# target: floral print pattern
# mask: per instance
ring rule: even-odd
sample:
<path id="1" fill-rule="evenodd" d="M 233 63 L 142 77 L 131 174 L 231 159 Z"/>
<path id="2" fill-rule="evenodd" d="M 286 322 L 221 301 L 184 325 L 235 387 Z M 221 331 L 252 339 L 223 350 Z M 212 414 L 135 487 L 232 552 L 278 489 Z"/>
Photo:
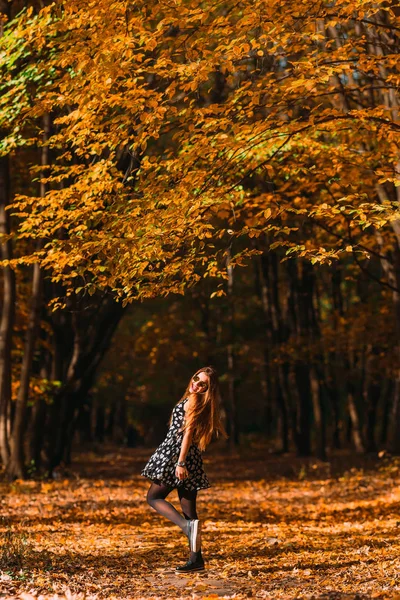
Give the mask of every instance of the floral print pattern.
<path id="1" fill-rule="evenodd" d="M 185 460 L 188 472 L 188 477 L 182 481 L 177 478 L 175 474 L 175 465 L 178 460 L 183 437 L 183 432 L 180 430 L 184 422 L 185 415 L 184 406 L 187 398 L 177 404 L 174 408 L 172 414 L 172 421 L 166 437 L 151 456 L 147 463 L 141 472 L 141 475 L 148 478 L 153 481 L 160 482 L 171 488 L 183 487 L 189 490 L 197 490 L 209 488 L 210 484 L 203 468 L 203 463 L 200 449 L 194 443 L 190 446 Z"/>

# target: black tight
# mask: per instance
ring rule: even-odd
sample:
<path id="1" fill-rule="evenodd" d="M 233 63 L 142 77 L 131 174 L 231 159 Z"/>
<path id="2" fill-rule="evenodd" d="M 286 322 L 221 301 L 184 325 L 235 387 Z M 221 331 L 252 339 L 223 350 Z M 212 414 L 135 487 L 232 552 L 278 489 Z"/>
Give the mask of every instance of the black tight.
<path id="1" fill-rule="evenodd" d="M 197 494 L 197 490 L 192 491 L 182 488 L 178 488 L 178 494 L 182 511 L 185 519 L 198 519 L 197 511 L 196 506 Z"/>
<path id="2" fill-rule="evenodd" d="M 183 516 L 174 508 L 172 504 L 165 500 L 166 498 L 172 490 L 163 484 L 159 483 L 153 482 L 150 487 L 147 494 L 147 501 L 150 506 L 177 525 L 187 534 L 187 528 L 186 521 L 190 519 L 197 519 L 196 503 L 197 491 L 191 491 L 181 488 L 177 488 Z"/>
<path id="3" fill-rule="evenodd" d="M 147 494 L 147 501 L 149 505 L 159 513 L 167 518 L 181 528 L 185 535 L 188 533 L 187 524 L 188 519 L 197 519 L 196 501 L 197 497 L 197 490 L 192 491 L 182 488 L 178 488 L 178 494 L 183 515 L 178 512 L 170 502 L 166 501 L 166 498 L 172 490 L 163 484 L 159 483 L 153 482 L 150 487 Z"/>

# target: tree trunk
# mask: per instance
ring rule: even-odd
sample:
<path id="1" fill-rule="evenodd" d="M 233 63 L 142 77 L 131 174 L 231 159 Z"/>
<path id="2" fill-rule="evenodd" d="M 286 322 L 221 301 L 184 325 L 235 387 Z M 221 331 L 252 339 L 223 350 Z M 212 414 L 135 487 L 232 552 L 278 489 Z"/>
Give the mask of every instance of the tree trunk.
<path id="1" fill-rule="evenodd" d="M 3 271 L 2 302 L 0 328 L 0 454 L 3 464 L 7 465 L 10 455 L 9 438 L 11 405 L 12 363 L 11 356 L 13 327 L 14 323 L 16 290 L 15 285 L 15 274 L 9 266 L 4 266 Z M 9 156 L 2 156 L 0 160 L 0 235 L 7 237 L 10 233 L 9 215 L 6 208 L 10 200 Z M 12 241 L 6 238 L 0 245 L 1 260 L 12 260 Z M 5 15 L 8 20 L 10 18 L 11 6 L 8 1 L 0 0 L 0 14 Z M 3 26 L 0 24 L 0 38 L 3 34 Z"/>
<path id="2" fill-rule="evenodd" d="M 280 411 L 280 427 L 281 449 L 281 453 L 287 453 L 289 450 L 289 436 L 290 432 L 289 427 L 289 392 L 288 377 L 287 373 L 288 369 L 288 364 L 283 365 L 279 364 L 277 371 L 278 383 L 277 387 L 278 391 L 277 398 L 278 404 Z"/>
<path id="3" fill-rule="evenodd" d="M 369 345 L 368 350 L 368 354 L 365 367 L 366 371 L 366 375 L 364 391 L 364 404 L 366 408 L 365 430 L 364 437 L 367 452 L 375 452 L 377 448 L 375 433 L 377 418 L 377 412 L 379 400 L 380 399 L 381 381 L 375 381 L 373 374 L 371 373 L 374 361 L 377 355 L 377 350 Z"/>
<path id="4" fill-rule="evenodd" d="M 15 274 L 9 266 L 4 266 L 3 273 L 2 306 L 0 326 L 0 449 L 1 459 L 4 465 L 8 463 L 10 452 L 8 434 L 10 427 L 11 389 L 12 358 L 11 357 L 13 324 L 14 326 L 16 292 L 15 285 Z M 10 232 L 8 212 L 6 208 L 8 204 L 10 191 L 9 180 L 9 162 L 8 157 L 0 157 L 0 234 L 7 236 Z M 1 244 L 1 260 L 12 260 L 12 249 L 11 240 L 7 239 Z"/>
<path id="5" fill-rule="evenodd" d="M 105 410 L 103 405 L 96 403 L 94 409 L 95 407 L 94 416 L 94 439 L 96 442 L 103 443 L 105 435 Z"/>
<path id="6" fill-rule="evenodd" d="M 20 386 L 18 392 L 15 409 L 15 413 L 12 431 L 11 452 L 9 463 L 7 465 L 7 476 L 12 479 L 16 477 L 25 478 L 24 453 L 24 439 L 26 415 L 26 409 L 29 396 L 29 389 L 35 345 L 40 323 L 40 319 L 42 304 L 42 291 L 43 275 L 39 264 L 35 263 L 33 267 L 33 275 L 31 305 L 21 369 L 20 380 Z M 41 164 L 44 168 L 48 163 L 49 156 L 47 143 L 50 133 L 50 117 L 47 113 L 43 118 L 43 145 L 41 149 Z M 40 195 L 44 198 L 46 191 L 46 185 L 41 181 L 40 186 Z M 42 242 L 38 241 L 38 249 L 40 249 Z"/>
<path id="7" fill-rule="evenodd" d="M 260 298 L 263 311 L 263 321 L 264 339 L 261 365 L 260 370 L 261 391 L 263 402 L 263 423 L 265 432 L 268 438 L 272 435 L 274 418 L 273 401 L 276 389 L 278 385 L 277 379 L 273 377 L 271 370 L 271 353 L 273 334 L 272 328 L 270 290 L 271 280 L 269 270 L 268 254 L 263 254 L 257 262 L 256 277 L 256 286 L 257 292 Z"/>
<path id="8" fill-rule="evenodd" d="M 400 327 L 400 294 L 398 290 L 400 290 L 400 235 L 396 237 L 398 245 L 393 252 L 393 263 L 384 255 L 384 242 L 380 232 L 376 229 L 375 234 L 382 255 L 381 262 L 382 269 L 393 288 L 392 296 L 394 311 L 394 318 L 397 344 L 394 350 L 394 354 L 397 359 L 393 379 L 393 397 L 391 419 L 388 434 L 389 441 L 388 442 L 389 450 L 396 454 L 400 453 L 400 366 Z M 383 195 L 383 188 L 379 187 L 377 191 L 381 200 L 385 200 L 388 198 Z"/>
<path id="9" fill-rule="evenodd" d="M 310 370 L 311 395 L 314 415 L 314 421 L 316 429 L 316 452 L 318 457 L 322 460 L 326 460 L 326 432 L 325 423 L 322 400 L 321 389 L 316 370 L 313 366 Z"/>
<path id="10" fill-rule="evenodd" d="M 380 444 L 385 446 L 387 445 L 390 414 L 391 403 L 392 399 L 392 389 L 393 385 L 392 381 L 387 379 L 381 391 L 381 396 L 380 403 L 382 407 L 381 421 L 380 436 L 379 438 Z"/>
<path id="11" fill-rule="evenodd" d="M 43 397 L 38 397 L 28 413 L 28 417 L 29 425 L 25 436 L 26 442 L 24 445 L 27 452 L 26 460 L 30 471 L 37 473 L 41 472 L 41 462 L 42 458 L 41 453 L 45 430 L 45 425 L 48 405 L 46 401 Z M 51 364 L 49 360 L 44 360 L 50 357 L 47 355 L 42 358 L 43 363 L 40 369 L 40 378 L 49 381 L 51 380 Z"/>
<path id="12" fill-rule="evenodd" d="M 338 346 L 335 340 L 335 349 L 329 353 L 329 365 L 338 365 L 337 367 L 331 368 L 332 376 L 325 378 L 325 389 L 333 415 L 332 434 L 332 447 L 339 450 L 342 446 L 341 435 L 342 413 L 342 397 L 346 397 L 342 390 L 343 385 L 337 377 L 336 373 L 341 370 L 339 365 L 343 365 L 344 369 L 344 362 L 342 354 L 342 348 Z M 341 268 L 334 263 L 332 266 L 332 275 L 331 273 L 332 290 L 334 329 L 338 331 L 340 319 L 344 314 L 344 302 L 341 284 L 342 278 Z"/>
<path id="13" fill-rule="evenodd" d="M 24 457 L 24 450 L 23 446 L 24 442 L 25 424 L 26 409 L 29 396 L 29 387 L 32 365 L 34 349 L 35 344 L 40 321 L 40 314 L 42 295 L 42 273 L 39 265 L 35 264 L 33 268 L 33 278 L 31 308 L 26 336 L 24 352 L 21 369 L 20 385 L 16 402 L 11 444 L 11 453 L 9 462 L 7 466 L 7 474 L 10 479 L 17 477 L 20 478 L 25 478 Z"/>
<path id="14" fill-rule="evenodd" d="M 41 398 L 36 400 L 31 412 L 29 431 L 27 437 L 27 448 L 28 446 L 27 462 L 30 468 L 34 469 L 36 473 L 40 472 L 42 459 L 41 452 L 43 442 L 44 432 L 45 431 L 43 425 L 45 421 L 47 405 L 44 399 Z"/>
<path id="15" fill-rule="evenodd" d="M 362 430 L 358 413 L 357 407 L 355 401 L 353 392 L 349 390 L 348 395 L 348 408 L 351 427 L 352 440 L 357 453 L 364 453 L 365 451 L 364 443 L 362 437 Z"/>
<path id="16" fill-rule="evenodd" d="M 311 422 L 312 414 L 311 391 L 309 375 L 309 368 L 301 363 L 295 365 L 294 371 L 297 389 L 297 396 L 298 400 L 297 407 L 297 420 L 296 441 L 297 451 L 300 456 L 307 456 L 311 455 Z"/>
<path id="17" fill-rule="evenodd" d="M 311 354 L 312 350 L 311 344 L 314 340 L 315 327 L 313 321 L 313 304 L 314 282 L 315 276 L 309 263 L 297 261 L 289 261 L 288 268 L 289 279 L 291 286 L 290 303 L 289 301 L 292 325 L 292 330 L 296 335 L 296 343 L 302 347 L 303 356 L 295 362 L 294 371 L 296 386 L 296 430 L 295 439 L 298 455 L 307 456 L 312 454 L 311 441 L 311 433 L 313 413 L 313 408 L 311 396 L 310 375 Z"/>
<path id="18" fill-rule="evenodd" d="M 260 296 L 264 313 L 265 344 L 264 361 L 271 361 L 271 348 L 278 348 L 287 341 L 289 334 L 289 326 L 281 311 L 281 300 L 279 294 L 279 274 L 278 259 L 276 253 L 266 251 L 260 258 Z M 295 428 L 291 408 L 291 397 L 289 380 L 290 366 L 288 362 L 279 361 L 276 365 L 273 381 L 274 387 L 270 381 L 266 391 L 270 397 L 268 404 L 268 413 L 273 417 L 275 410 L 277 414 L 279 435 L 281 443 L 281 452 L 285 453 L 289 451 L 291 431 L 294 439 Z M 269 363 L 268 368 L 265 372 L 265 377 L 272 380 L 272 370 Z M 273 399 L 275 403 L 275 409 L 272 403 Z"/>
<path id="19" fill-rule="evenodd" d="M 124 311 L 122 305 L 105 296 L 102 304 L 97 311 L 96 318 L 93 317 L 91 325 L 84 331 L 76 316 L 73 321 L 74 333 L 74 349 L 68 370 L 66 381 L 55 401 L 53 416 L 50 427 L 47 449 L 47 457 L 48 469 L 50 473 L 65 459 L 69 463 L 73 438 L 81 405 L 85 400 L 93 384 L 98 367 L 105 353 L 109 347 L 112 337 Z"/>
<path id="20" fill-rule="evenodd" d="M 227 287 L 228 309 L 228 321 L 227 326 L 228 330 L 227 359 L 228 385 L 228 421 L 229 446 L 232 452 L 238 443 L 239 439 L 239 432 L 237 426 L 237 409 L 236 394 L 235 371 L 234 342 L 234 319 L 233 296 L 233 268 L 231 264 L 231 247 L 227 252 L 227 268 L 228 282 Z"/>

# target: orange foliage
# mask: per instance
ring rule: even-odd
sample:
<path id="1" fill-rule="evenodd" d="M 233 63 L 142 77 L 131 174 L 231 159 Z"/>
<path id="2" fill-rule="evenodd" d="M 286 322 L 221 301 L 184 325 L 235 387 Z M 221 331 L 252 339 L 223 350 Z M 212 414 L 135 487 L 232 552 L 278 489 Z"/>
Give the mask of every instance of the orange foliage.
<path id="1" fill-rule="evenodd" d="M 203 551 L 207 569 L 204 573 L 176 577 L 173 569 L 187 557 L 187 542 L 180 530 L 149 508 L 145 502 L 147 482 L 137 474 L 148 453 L 136 450 L 112 452 L 105 454 L 80 456 L 72 473 L 54 482 L 17 482 L 2 486 L 2 531 L 14 551 L 6 555 L 4 543 L 0 550 L 2 594 L 4 598 L 55 598 L 54 593 L 68 599 L 99 598 L 205 598 L 221 596 L 240 599 L 251 597 L 288 600 L 295 598 L 353 599 L 358 598 L 395 598 L 400 590 L 398 563 L 400 548 L 398 532 L 400 519 L 399 504 L 400 464 L 384 458 L 377 467 L 361 458 L 357 467 L 349 468 L 353 461 L 348 456 L 336 457 L 331 463 L 272 457 L 262 448 L 241 458 L 214 453 L 206 456 L 206 465 L 214 487 L 199 494 L 199 512 L 204 521 Z"/>
<path id="2" fill-rule="evenodd" d="M 3 153 L 28 144 L 41 144 L 40 134 L 34 134 L 39 116 L 50 111 L 55 123 L 49 144 L 55 157 L 45 180 L 50 188 L 44 199 L 30 193 L 19 197 L 14 208 L 21 218 L 20 237 L 44 237 L 48 245 L 39 253 L 43 266 L 52 270 L 54 279 L 70 285 L 70 292 L 108 287 L 125 301 L 183 290 L 203 277 L 224 277 L 226 248 L 234 237 L 246 242 L 232 258 L 232 264 L 242 264 L 255 249 L 246 240 L 270 233 L 272 248 L 280 245 L 315 262 L 329 262 L 348 252 L 367 252 L 357 241 L 366 229 L 390 226 L 398 219 L 396 204 L 399 123 L 395 88 L 399 85 L 397 28 L 399 19 L 387 2 L 342 0 L 331 3 L 260 1 L 233 3 L 139 1 L 129 5 L 121 0 L 84 4 L 71 0 L 44 7 L 36 16 L 29 10 L 10 26 L 10 33 L 3 37 L 4 79 L 0 119 L 8 134 L 2 144 Z M 303 233 L 304 222 L 333 230 L 333 236 Z"/>

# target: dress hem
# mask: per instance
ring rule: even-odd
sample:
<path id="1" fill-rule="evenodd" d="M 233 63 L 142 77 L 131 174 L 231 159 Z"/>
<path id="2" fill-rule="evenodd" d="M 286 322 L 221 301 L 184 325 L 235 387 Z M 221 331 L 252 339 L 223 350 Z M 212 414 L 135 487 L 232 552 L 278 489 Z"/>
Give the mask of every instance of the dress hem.
<path id="1" fill-rule="evenodd" d="M 166 486 L 170 490 L 175 489 L 198 490 L 207 489 L 211 486 L 203 467 L 203 463 L 200 450 L 196 444 L 192 443 L 188 450 L 186 458 L 189 475 L 187 479 L 181 480 L 176 477 L 175 466 L 180 454 L 182 441 L 182 436 L 179 430 L 183 423 L 185 418 L 184 407 L 185 399 L 174 407 L 172 414 L 171 424 L 166 437 L 162 443 L 158 446 L 140 472 L 141 476 L 146 478 L 153 482 L 158 482 Z"/>
<path id="2" fill-rule="evenodd" d="M 191 491 L 195 491 L 193 490 L 199 491 L 204 489 L 208 489 L 212 487 L 211 485 L 199 487 L 189 488 L 185 488 L 184 484 L 180 486 L 176 485 L 172 487 L 168 483 L 164 481 L 160 478 L 156 477 L 153 478 L 148 475 L 145 475 L 141 473 L 140 475 L 145 478 L 154 483 L 161 483 L 172 490 L 175 489 L 183 488 L 187 489 Z"/>

